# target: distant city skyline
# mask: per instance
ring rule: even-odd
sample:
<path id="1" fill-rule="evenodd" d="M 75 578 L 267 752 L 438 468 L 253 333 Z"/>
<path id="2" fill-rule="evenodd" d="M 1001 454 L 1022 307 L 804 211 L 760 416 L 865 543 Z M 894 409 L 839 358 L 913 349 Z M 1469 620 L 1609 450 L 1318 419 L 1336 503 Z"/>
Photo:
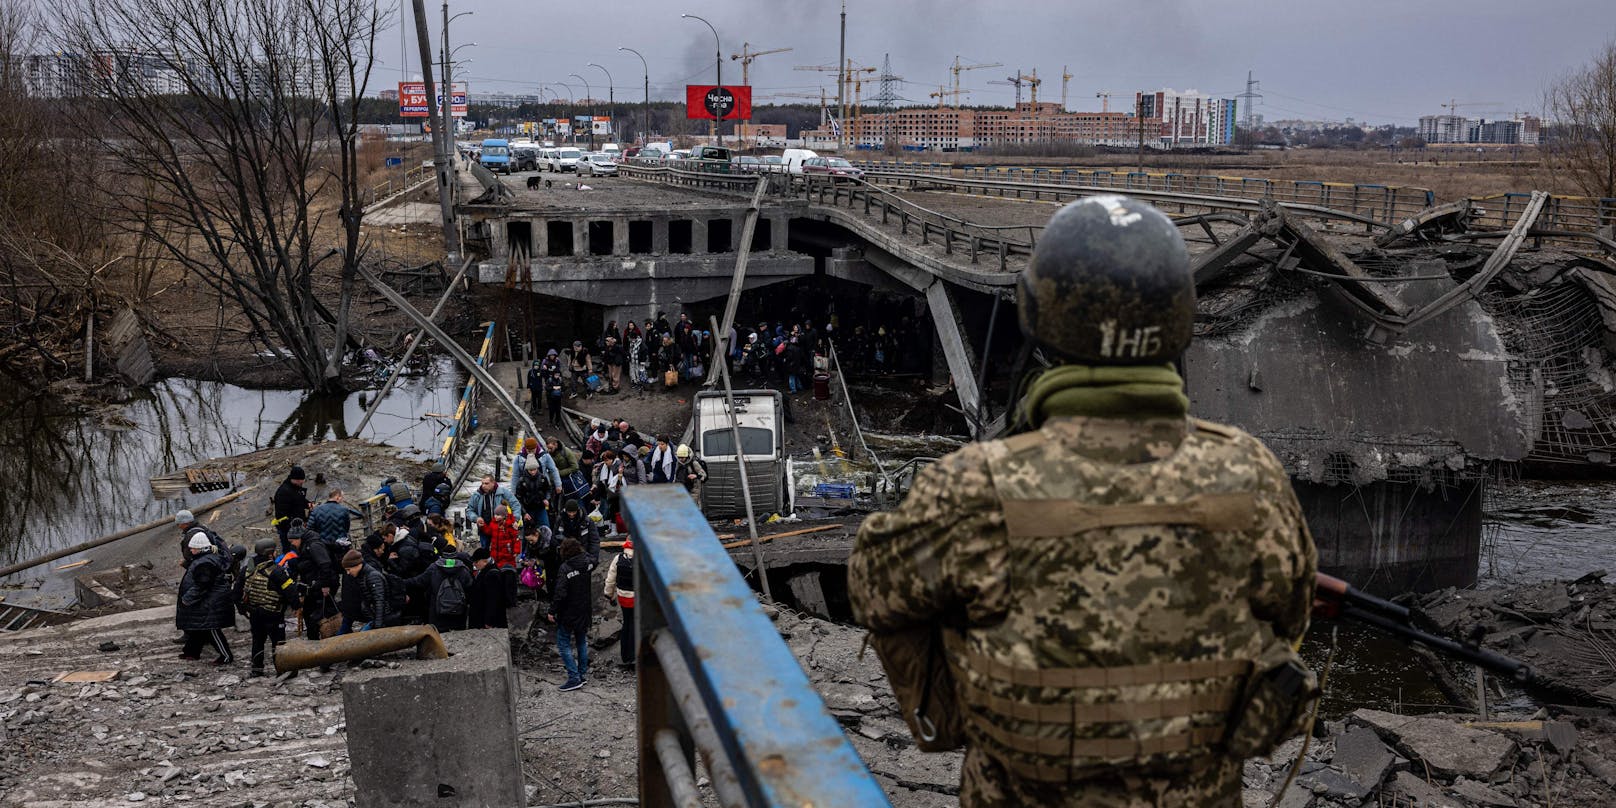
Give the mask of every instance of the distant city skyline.
<path id="1" fill-rule="evenodd" d="M 1604 0 L 1547 0 L 1530 4 L 1497 0 L 1275 4 L 1244 0 L 1208 4 L 1184 0 L 1137 0 L 1131 3 L 998 3 L 979 0 L 848 0 L 847 56 L 860 65 L 878 67 L 889 53 L 901 95 L 919 104 L 952 79 L 949 66 L 957 53 L 964 64 L 1002 62 L 1004 66 L 962 73 L 966 104 L 1011 106 L 1016 89 L 987 82 L 1038 69 L 1041 100 L 1060 101 L 1062 66 L 1070 73 L 1069 109 L 1100 110 L 1099 91 L 1111 91 L 1113 108 L 1130 103 L 1135 90 L 1198 90 L 1213 97 L 1232 98 L 1243 92 L 1247 69 L 1261 82 L 1256 113 L 1266 118 L 1415 126 L 1421 116 L 1442 113 L 1452 100 L 1467 117 L 1506 118 L 1517 112 L 1540 114 L 1544 91 L 1559 78 L 1587 63 L 1616 33 L 1616 5 Z M 721 39 L 725 83 L 740 84 L 741 64 L 729 57 L 749 42 L 753 51 L 789 47 L 794 50 L 760 57 L 749 68 L 757 103 L 808 102 L 788 96 L 834 92 L 834 73 L 795 70 L 797 65 L 835 65 L 839 0 L 807 0 L 785 4 L 724 0 L 618 3 L 607 9 L 562 14 L 525 0 L 456 0 L 449 13 L 474 12 L 451 23 L 451 47 L 477 42 L 458 50 L 456 78 L 469 81 L 473 93 L 539 94 L 539 83 L 573 85 L 573 92 L 598 97 L 607 97 L 605 65 L 619 104 L 642 98 L 642 64 L 619 46 L 638 49 L 649 63 L 653 99 L 681 101 L 685 83 L 710 83 L 714 77 L 713 33 L 680 13 L 699 14 L 713 23 Z M 393 6 L 409 29 L 396 26 L 379 41 L 372 93 L 420 73 L 409 3 Z M 428 3 L 435 60 L 442 4 Z M 865 80 L 863 96 L 875 95 L 875 81 Z"/>

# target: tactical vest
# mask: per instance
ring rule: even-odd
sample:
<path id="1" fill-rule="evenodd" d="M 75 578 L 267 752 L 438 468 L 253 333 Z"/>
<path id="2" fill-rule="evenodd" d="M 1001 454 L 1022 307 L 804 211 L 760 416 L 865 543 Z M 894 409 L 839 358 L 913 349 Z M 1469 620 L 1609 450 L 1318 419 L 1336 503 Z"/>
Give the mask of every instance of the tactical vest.
<path id="1" fill-rule="evenodd" d="M 243 587 L 243 601 L 249 607 L 266 612 L 278 612 L 283 608 L 282 595 L 271 586 L 270 577 L 278 565 L 272 560 L 257 564 L 246 578 Z"/>
<path id="2" fill-rule="evenodd" d="M 1274 641 L 1268 625 L 1255 618 L 1242 598 L 1257 521 L 1250 448 L 1233 441 L 1234 432 L 1201 423 L 1170 457 L 1151 463 L 1126 464 L 1098 462 L 1073 451 L 1051 450 L 1049 435 L 1037 432 L 1011 438 L 987 462 L 1008 535 L 1009 603 L 1005 621 L 991 626 L 944 630 L 944 643 L 970 742 L 1020 779 L 1061 783 L 1098 776 L 1176 776 L 1205 767 L 1218 755 L 1255 662 Z"/>

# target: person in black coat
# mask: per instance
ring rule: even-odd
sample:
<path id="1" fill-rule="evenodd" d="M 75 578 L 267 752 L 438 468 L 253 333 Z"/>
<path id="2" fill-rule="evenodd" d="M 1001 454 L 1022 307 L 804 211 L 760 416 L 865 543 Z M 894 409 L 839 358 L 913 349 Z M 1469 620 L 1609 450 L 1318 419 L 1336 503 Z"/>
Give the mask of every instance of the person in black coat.
<path id="1" fill-rule="evenodd" d="M 471 595 L 474 582 L 468 561 L 465 557 L 447 551 L 447 542 L 443 542 L 443 555 L 424 571 L 406 581 L 412 596 L 411 601 L 426 604 L 425 612 L 431 624 L 441 632 L 466 629 Z"/>
<path id="2" fill-rule="evenodd" d="M 181 510 L 175 514 L 175 521 L 181 535 L 179 546 L 182 566 L 189 566 L 193 558 L 188 545 L 191 535 L 199 532 L 208 537 L 216 552 L 225 553 L 228 549 L 224 541 L 216 532 L 199 522 L 190 510 Z"/>
<path id="3" fill-rule="evenodd" d="M 287 537 L 292 518 L 306 519 L 310 511 L 310 505 L 304 483 L 306 475 L 301 466 L 292 466 L 287 477 L 280 485 L 272 497 L 273 513 L 273 523 L 277 530 L 283 552 L 291 548 Z"/>
<path id="4" fill-rule="evenodd" d="M 233 588 L 229 556 L 215 551 L 211 541 L 199 533 L 192 536 L 188 545 L 193 557 L 180 584 L 176 613 L 176 627 L 186 632 L 186 639 L 179 658 L 197 661 L 204 646 L 210 646 L 219 654 L 212 664 L 221 665 L 232 663 L 234 656 L 221 629 L 234 626 L 234 613 L 231 600 Z"/>
<path id="5" fill-rule="evenodd" d="M 421 485 L 421 495 L 425 498 L 432 498 L 436 493 L 439 485 L 445 485 L 451 482 L 443 463 L 439 461 L 434 463 L 431 470 L 424 475 Z M 444 502 L 444 510 L 447 510 L 447 502 Z"/>
<path id="6" fill-rule="evenodd" d="M 575 690 L 587 683 L 588 661 L 587 635 L 592 615 L 592 570 L 594 565 L 576 539 L 568 538 L 562 542 L 560 550 L 562 561 L 550 618 L 556 625 L 556 639 L 567 677 L 560 689 L 566 691 Z"/>
<path id="7" fill-rule="evenodd" d="M 289 534 L 296 557 L 289 565 L 301 599 L 305 636 L 311 640 L 320 640 L 320 622 L 338 611 L 337 600 L 341 578 L 339 567 L 333 558 L 332 545 L 312 533 L 305 532 L 300 534 Z"/>
<path id="8" fill-rule="evenodd" d="M 545 396 L 544 372 L 539 361 L 534 361 L 532 365 L 527 371 L 525 387 L 530 391 L 530 409 L 536 418 L 540 413 L 540 408 Z"/>
<path id="9" fill-rule="evenodd" d="M 490 554 L 487 548 L 479 547 L 472 554 L 472 566 L 475 571 L 468 604 L 468 625 L 474 629 L 508 628 L 507 609 L 510 605 L 507 601 L 507 589 L 502 573 L 490 563 Z"/>
<path id="10" fill-rule="evenodd" d="M 391 626 L 400 624 L 400 614 L 389 610 L 387 583 L 384 572 L 377 566 L 366 564 L 358 551 L 351 550 L 344 556 L 343 563 L 345 574 L 357 582 L 363 623 L 360 631 Z"/>

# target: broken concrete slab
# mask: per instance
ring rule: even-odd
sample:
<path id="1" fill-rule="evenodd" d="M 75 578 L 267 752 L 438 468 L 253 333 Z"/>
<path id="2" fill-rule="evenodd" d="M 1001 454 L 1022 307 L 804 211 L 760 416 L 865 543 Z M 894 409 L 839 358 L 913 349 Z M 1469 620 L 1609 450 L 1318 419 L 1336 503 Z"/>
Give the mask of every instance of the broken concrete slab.
<path id="1" fill-rule="evenodd" d="M 1467 808 L 1460 799 L 1448 796 L 1435 787 L 1409 772 L 1397 772 L 1390 787 L 1394 793 L 1412 799 L 1419 808 Z"/>
<path id="2" fill-rule="evenodd" d="M 1335 754 L 1331 763 L 1359 784 L 1371 788 L 1378 786 L 1392 766 L 1395 756 L 1373 729 L 1354 725 L 1335 738 Z"/>
<path id="3" fill-rule="evenodd" d="M 510 656 L 507 629 L 449 632 L 444 638 L 452 654 L 448 659 L 406 661 L 397 668 L 376 668 L 349 675 L 342 687 L 356 804 L 362 808 L 407 805 L 524 805 L 523 778 L 516 723 L 517 683 Z M 437 715 L 436 719 L 423 720 L 423 710 Z"/>
<path id="4" fill-rule="evenodd" d="M 1455 794 L 1474 804 L 1491 808 L 1509 808 L 1518 804 L 1517 800 L 1485 784 L 1460 776 L 1449 789 Z"/>
<path id="5" fill-rule="evenodd" d="M 1506 767 L 1516 751 L 1516 743 L 1500 733 L 1467 727 L 1444 719 L 1399 715 L 1361 708 L 1351 715 L 1351 719 L 1371 728 L 1411 759 L 1425 763 L 1432 773 L 1445 778 L 1465 776 L 1489 781 L 1493 774 Z"/>

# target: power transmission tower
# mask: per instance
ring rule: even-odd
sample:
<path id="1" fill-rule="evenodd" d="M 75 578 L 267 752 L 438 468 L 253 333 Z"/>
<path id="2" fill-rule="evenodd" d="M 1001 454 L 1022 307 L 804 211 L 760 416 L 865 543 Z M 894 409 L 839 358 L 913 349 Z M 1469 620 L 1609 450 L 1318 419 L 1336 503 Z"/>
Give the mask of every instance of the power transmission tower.
<path id="1" fill-rule="evenodd" d="M 1254 110 L 1254 103 L 1263 97 L 1257 90 L 1261 83 L 1254 79 L 1252 72 L 1248 70 L 1248 77 L 1245 91 L 1237 96 L 1244 104 L 1244 133 L 1243 137 L 1246 149 L 1250 149 L 1254 140 L 1254 127 L 1255 123 Z"/>
<path id="2" fill-rule="evenodd" d="M 890 55 L 886 53 L 880 73 L 877 77 L 880 82 L 879 92 L 871 100 L 871 105 L 881 112 L 890 112 L 896 107 L 898 102 L 908 100 L 898 94 L 898 85 L 903 79 L 893 73 L 890 61 Z"/>

